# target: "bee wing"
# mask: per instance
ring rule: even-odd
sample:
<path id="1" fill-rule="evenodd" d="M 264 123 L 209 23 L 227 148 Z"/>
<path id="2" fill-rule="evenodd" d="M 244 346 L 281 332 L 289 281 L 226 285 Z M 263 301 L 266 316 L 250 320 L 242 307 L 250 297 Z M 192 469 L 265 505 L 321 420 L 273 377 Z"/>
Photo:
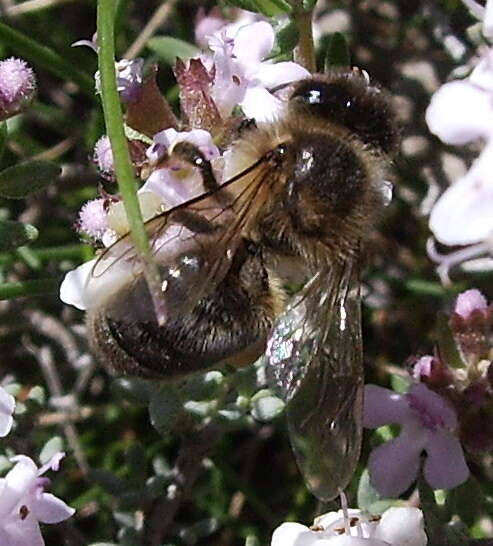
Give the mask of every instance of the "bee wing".
<path id="1" fill-rule="evenodd" d="M 327 501 L 338 495 L 351 479 L 359 457 L 362 432 L 363 375 L 359 283 L 357 268 L 352 264 L 336 265 L 328 271 L 320 271 L 295 299 L 275 324 L 268 344 L 267 355 L 267 374 L 270 385 L 287 403 L 287 416 L 291 443 L 298 463 L 311 490 L 320 500 Z"/>
<path id="2" fill-rule="evenodd" d="M 219 189 L 207 192 L 163 213 L 146 223 L 146 227 L 155 259 L 160 269 L 162 285 L 162 295 L 165 300 L 165 308 L 168 315 L 188 312 L 204 294 L 212 292 L 225 276 L 244 233 L 255 218 L 256 212 L 267 198 L 273 176 L 269 163 L 261 158 L 253 165 L 223 184 Z M 131 293 L 132 283 L 141 284 L 143 267 L 129 235 L 125 235 L 103 252 L 94 265 L 86 286 L 86 299 L 100 303 L 102 298 L 109 297 L 123 287 L 127 288 L 125 293 Z M 148 319 L 153 310 L 148 304 L 149 298 L 145 297 L 141 304 L 131 310 L 135 319 Z M 115 309 L 115 314 L 127 313 L 129 306 L 121 302 Z"/>

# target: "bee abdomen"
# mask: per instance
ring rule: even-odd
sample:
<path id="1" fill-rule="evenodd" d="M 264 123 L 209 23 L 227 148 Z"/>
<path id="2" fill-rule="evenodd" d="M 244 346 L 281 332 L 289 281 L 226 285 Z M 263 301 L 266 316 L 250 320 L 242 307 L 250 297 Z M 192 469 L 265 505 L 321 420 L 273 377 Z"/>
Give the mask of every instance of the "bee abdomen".
<path id="1" fill-rule="evenodd" d="M 151 316 L 148 320 L 112 317 L 106 310 L 110 305 L 89 315 L 88 322 L 94 351 L 110 369 L 118 374 L 138 375 L 145 377 L 179 378 L 226 362 L 233 365 L 246 365 L 261 355 L 265 348 L 266 339 L 278 309 L 276 289 L 269 284 L 268 274 L 259 258 L 252 255 L 241 264 L 240 269 L 234 268 L 210 295 L 200 300 L 191 312 L 170 319 L 161 328 Z"/>

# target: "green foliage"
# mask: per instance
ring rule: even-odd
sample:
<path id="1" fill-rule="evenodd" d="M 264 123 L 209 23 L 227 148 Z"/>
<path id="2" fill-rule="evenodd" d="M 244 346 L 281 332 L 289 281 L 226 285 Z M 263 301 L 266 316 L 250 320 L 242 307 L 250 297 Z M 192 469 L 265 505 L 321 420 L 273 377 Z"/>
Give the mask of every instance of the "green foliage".
<path id="1" fill-rule="evenodd" d="M 342 33 L 336 32 L 330 38 L 325 60 L 325 71 L 328 72 L 331 68 L 344 67 L 351 67 L 351 58 L 348 43 L 345 37 Z"/>
<path id="2" fill-rule="evenodd" d="M 273 17 L 287 13 L 290 13 L 292 8 L 289 2 L 285 0 L 224 0 L 226 4 L 250 11 L 260 13 L 268 17 Z"/>
<path id="3" fill-rule="evenodd" d="M 157 36 L 148 41 L 147 46 L 152 52 L 156 54 L 159 59 L 169 65 L 174 66 L 177 57 L 178 58 L 185 60 L 198 55 L 199 53 L 199 49 L 191 44 L 180 39 L 169 36 Z"/>
<path id="4" fill-rule="evenodd" d="M 14 165 L 0 172 L 0 197 L 15 199 L 22 199 L 46 188 L 49 184 L 53 183 L 60 174 L 61 170 L 59 166 L 51 162 L 39 160 L 29 160 Z"/>
<path id="5" fill-rule="evenodd" d="M 34 226 L 27 224 L 23 224 L 19 222 L 9 221 L 0 221 L 0 252 L 9 251 L 33 241 L 38 238 L 38 231 Z"/>

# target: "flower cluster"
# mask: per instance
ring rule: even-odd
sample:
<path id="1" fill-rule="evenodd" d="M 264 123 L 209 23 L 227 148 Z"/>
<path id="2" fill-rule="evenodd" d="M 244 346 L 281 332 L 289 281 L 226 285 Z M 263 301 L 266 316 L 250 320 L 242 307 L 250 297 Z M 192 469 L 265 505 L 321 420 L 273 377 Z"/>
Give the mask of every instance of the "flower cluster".
<path id="1" fill-rule="evenodd" d="M 459 295 L 449 321 L 449 326 L 460 362 L 447 362 L 439 352 L 434 356 L 424 356 L 416 360 L 412 367 L 412 382 L 407 393 L 402 394 L 374 385 L 367 385 L 365 389 L 365 427 L 376 428 L 386 424 L 398 424 L 402 426 L 399 436 L 373 450 L 369 460 L 370 479 L 377 491 L 386 496 L 398 496 L 409 488 L 415 480 L 420 469 L 422 452 L 426 454 L 423 469 L 424 477 L 434 489 L 450 489 L 464 482 L 469 475 L 463 447 L 472 454 L 492 452 L 493 448 L 493 427 L 490 416 L 493 405 L 493 369 L 491 363 L 491 343 L 490 334 L 493 321 L 493 308 L 478 290 L 472 289 Z"/>
<path id="2" fill-rule="evenodd" d="M 49 470 L 58 471 L 61 459 L 66 455 L 60 451 L 54 455 L 47 464 L 38 468 L 32 459 L 24 455 L 18 455 L 10 459 L 15 464 L 4 478 L 0 478 L 0 545 L 5 546 L 41 546 L 45 544 L 41 534 L 39 523 L 51 524 L 58 523 L 72 516 L 75 510 L 67 505 L 64 501 L 45 491 L 46 487 L 50 484 L 50 480 L 42 476 Z M 12 417 L 15 407 L 15 399 L 0 386 L 0 436 L 7 436 L 14 422 Z"/>
<path id="3" fill-rule="evenodd" d="M 228 154 L 223 154 L 234 136 L 235 128 L 247 117 L 259 122 L 271 119 L 284 109 L 285 102 L 271 90 L 307 76 L 308 71 L 294 62 L 273 63 L 265 60 L 274 45 L 274 30 L 268 22 L 260 21 L 223 25 L 218 30 L 216 19 L 210 29 L 213 33 L 207 37 L 208 50 L 200 56 L 185 62 L 178 60 L 174 69 L 180 89 L 181 118 L 187 122 L 181 131 L 172 126 L 173 120 L 158 107 L 163 98 L 157 94 L 153 73 L 145 79 L 142 74 L 142 62 L 123 60 L 116 64 L 120 97 L 127 107 L 127 124 L 140 134 L 136 139 L 129 140 L 129 149 L 136 175 L 144 182 L 138 191 L 138 197 L 144 221 L 205 192 L 202 177 L 197 168 L 173 155 L 175 145 L 186 140 L 195 145 L 210 163 L 216 179 L 220 184 L 227 169 Z M 108 247 L 130 230 L 121 198 L 102 189 L 100 197 L 85 204 L 80 211 L 76 225 L 77 231 L 97 245 Z M 61 300 L 84 310 L 94 299 L 96 292 L 88 294 L 87 282 L 95 261 L 91 261 L 68 273 L 61 287 Z M 113 156 L 109 139 L 105 135 L 95 144 L 94 161 L 107 182 L 114 180 Z M 98 285 L 98 294 L 115 278 L 107 274 Z M 130 265 L 119 272 L 121 281 L 132 274 Z M 95 42 L 81 41 L 74 45 L 88 45 L 96 50 Z M 150 109 L 161 114 L 152 116 L 148 115 Z M 243 114 L 238 116 L 237 105 L 241 108 Z M 155 126 L 165 127 L 156 133 Z"/>
<path id="4" fill-rule="evenodd" d="M 443 245 L 462 248 L 444 256 L 436 251 L 432 243 L 428 246 L 430 257 L 439 264 L 438 271 L 444 283 L 449 283 L 448 272 L 454 266 L 465 263 L 464 267 L 474 267 L 476 258 L 492 255 L 493 245 L 493 185 L 490 174 L 493 163 L 493 49 L 485 47 L 470 75 L 466 79 L 452 81 L 444 85 L 434 94 L 426 113 L 426 120 L 430 131 L 439 137 L 444 143 L 456 146 L 477 142 L 484 142 L 481 153 L 464 176 L 457 180 L 446 190 L 433 207 L 430 218 L 430 228 L 436 240 Z M 487 36 L 491 31 L 491 22 L 493 10 L 492 2 L 488 2 L 487 10 L 473 2 L 467 1 L 468 6 L 479 15 L 484 16 L 483 31 Z M 489 257 L 480 261 L 479 265 L 481 269 L 491 269 L 493 260 Z"/>
<path id="5" fill-rule="evenodd" d="M 36 82 L 34 74 L 32 70 L 25 61 L 15 58 L 10 58 L 0 62 L 0 122 L 24 110 L 30 104 L 34 97 L 36 90 Z"/>
<path id="6" fill-rule="evenodd" d="M 357 510 L 330 512 L 315 519 L 314 524 L 310 527 L 298 523 L 290 522 L 284 523 L 275 530 L 272 537 L 271 546 L 427 546 L 427 537 L 424 531 L 423 515 L 419 509 L 415 508 L 393 507 L 385 511 L 382 516 L 373 516 Z"/>

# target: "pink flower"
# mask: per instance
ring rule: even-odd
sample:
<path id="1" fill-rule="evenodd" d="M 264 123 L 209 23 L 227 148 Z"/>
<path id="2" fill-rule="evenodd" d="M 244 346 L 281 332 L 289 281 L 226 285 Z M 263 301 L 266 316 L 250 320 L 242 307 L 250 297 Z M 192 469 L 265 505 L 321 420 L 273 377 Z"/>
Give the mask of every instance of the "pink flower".
<path id="1" fill-rule="evenodd" d="M 112 175 L 114 172 L 114 163 L 112 150 L 110 141 L 108 136 L 104 135 L 99 138 L 95 145 L 94 149 L 94 153 L 93 157 L 99 170 L 105 175 Z"/>
<path id="2" fill-rule="evenodd" d="M 34 97 L 36 89 L 36 82 L 34 74 L 32 70 L 23 59 L 11 58 L 0 61 L 0 122 L 24 110 Z"/>
<path id="3" fill-rule="evenodd" d="M 309 72 L 301 66 L 293 62 L 272 63 L 264 60 L 273 48 L 275 36 L 273 28 L 267 22 L 261 21 L 238 28 L 228 25 L 209 39 L 209 46 L 213 53 L 213 61 L 216 72 L 211 94 L 223 119 L 230 116 L 234 106 L 240 105 L 245 115 L 258 121 L 268 120 L 276 117 L 283 107 L 283 102 L 270 93 L 268 90 L 309 76 Z"/>
<path id="4" fill-rule="evenodd" d="M 15 402 L 14 397 L 9 394 L 0 386 L 0 437 L 5 437 L 10 431 L 13 424 L 13 419 L 12 415 L 14 411 L 15 407 Z"/>
<path id="5" fill-rule="evenodd" d="M 107 211 L 105 207 L 105 198 L 100 198 L 89 201 L 83 205 L 80 211 L 77 225 L 78 231 L 83 233 L 94 239 L 99 240 L 102 238 L 108 228 Z"/>
<path id="6" fill-rule="evenodd" d="M 375 517 L 357 510 L 348 510 L 345 518 L 342 510 L 328 513 L 315 519 L 312 528 L 293 522 L 283 523 L 275 530 L 272 537 L 271 546 L 426 546 L 427 538 L 424 531 L 423 514 L 418 508 L 392 507 L 385 511 L 382 517 Z"/>
<path id="7" fill-rule="evenodd" d="M 485 311 L 488 307 L 487 300 L 478 289 L 471 289 L 461 293 L 457 297 L 455 305 L 454 312 L 461 316 L 464 319 L 468 319 L 474 311 Z"/>
<path id="8" fill-rule="evenodd" d="M 434 489 L 450 489 L 464 482 L 469 475 L 462 447 L 456 434 L 458 425 L 456 413 L 446 400 L 422 384 L 413 384 L 407 394 L 400 394 L 375 385 L 365 385 L 364 426 L 368 428 L 376 428 L 386 424 L 401 424 L 400 436 L 374 449 L 370 455 L 368 467 L 372 484 L 382 496 L 398 496 L 411 486 L 417 477 L 420 466 L 422 452 L 427 453 L 423 469 L 425 478 Z"/>
<path id="9" fill-rule="evenodd" d="M 60 522 L 72 516 L 76 511 L 60 499 L 44 490 L 50 480 L 41 477 L 48 469 L 58 470 L 59 461 L 65 454 L 59 453 L 52 458 L 49 463 L 38 469 L 35 463 L 29 457 L 22 455 L 17 456 L 12 459 L 16 464 L 5 477 L 0 479 L 0 545 L 5 546 L 41 546 L 45 544 L 40 531 L 39 523 L 52 524 Z"/>

